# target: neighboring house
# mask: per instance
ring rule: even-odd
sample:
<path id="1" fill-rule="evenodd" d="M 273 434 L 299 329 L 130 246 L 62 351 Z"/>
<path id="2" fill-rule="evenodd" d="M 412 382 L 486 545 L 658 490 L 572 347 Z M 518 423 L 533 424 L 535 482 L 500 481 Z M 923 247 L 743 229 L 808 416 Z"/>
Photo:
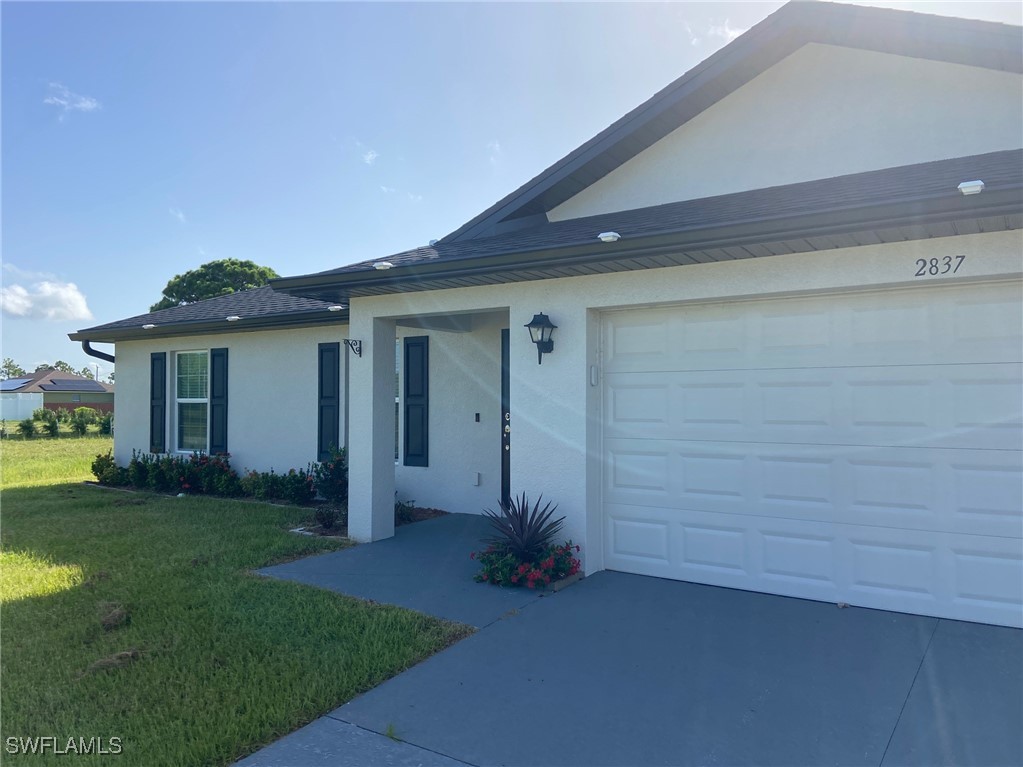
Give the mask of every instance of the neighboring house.
<path id="1" fill-rule="evenodd" d="M 324 433 L 337 434 L 350 450 L 349 531 L 361 541 L 392 536 L 394 492 L 425 505 L 474 514 L 510 493 L 545 494 L 566 517 L 565 534 L 583 546 L 586 573 L 608 569 L 878 608 L 1017 626 L 1023 625 L 1023 423 L 1021 412 L 1023 165 L 1023 39 L 1018 27 L 862 7 L 800 3 L 785 6 L 546 171 L 434 245 L 318 274 L 281 279 L 266 288 L 80 331 L 72 339 L 117 342 L 119 401 L 118 460 L 138 449 L 227 448 L 249 468 L 302 466 L 324 448 Z M 554 322 L 553 349 L 541 359 L 524 326 L 539 312 Z M 399 345 L 399 461 L 395 457 L 395 342 Z"/>
<path id="2" fill-rule="evenodd" d="M 43 407 L 53 410 L 64 408 L 71 411 L 79 407 L 90 407 L 102 412 L 114 412 L 114 386 L 71 373 L 66 373 L 50 368 L 0 382 L 0 406 L 3 420 L 20 420 L 31 417 L 34 410 Z"/>

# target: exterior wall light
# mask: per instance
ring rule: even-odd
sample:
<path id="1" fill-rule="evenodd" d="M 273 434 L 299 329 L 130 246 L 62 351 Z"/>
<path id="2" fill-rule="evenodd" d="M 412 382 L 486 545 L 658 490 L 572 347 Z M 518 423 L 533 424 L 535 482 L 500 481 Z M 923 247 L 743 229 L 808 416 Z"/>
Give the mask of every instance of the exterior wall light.
<path id="1" fill-rule="evenodd" d="M 558 327 L 553 324 L 545 313 L 539 313 L 534 315 L 530 323 L 524 326 L 528 329 L 532 342 L 537 345 L 538 359 L 538 364 L 542 364 L 542 358 L 543 354 L 552 352 L 554 347 L 552 336 L 553 330 Z"/>

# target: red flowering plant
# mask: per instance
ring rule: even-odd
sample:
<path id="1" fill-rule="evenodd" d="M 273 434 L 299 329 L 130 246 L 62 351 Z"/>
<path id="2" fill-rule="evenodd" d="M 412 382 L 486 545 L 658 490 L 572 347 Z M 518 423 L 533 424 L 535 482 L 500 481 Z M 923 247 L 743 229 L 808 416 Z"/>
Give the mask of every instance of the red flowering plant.
<path id="1" fill-rule="evenodd" d="M 557 507 L 549 502 L 541 509 L 542 495 L 531 508 L 524 493 L 520 498 L 514 498 L 500 504 L 500 512 L 484 510 L 497 534 L 483 541 L 488 547 L 480 552 L 472 552 L 471 558 L 480 562 L 481 570 L 474 577 L 476 581 L 505 586 L 524 586 L 531 589 L 544 588 L 553 582 L 575 574 L 580 571 L 580 561 L 573 555 L 581 549 L 570 541 L 556 545 L 553 540 L 563 526 L 564 516 L 551 522 L 551 517 Z"/>

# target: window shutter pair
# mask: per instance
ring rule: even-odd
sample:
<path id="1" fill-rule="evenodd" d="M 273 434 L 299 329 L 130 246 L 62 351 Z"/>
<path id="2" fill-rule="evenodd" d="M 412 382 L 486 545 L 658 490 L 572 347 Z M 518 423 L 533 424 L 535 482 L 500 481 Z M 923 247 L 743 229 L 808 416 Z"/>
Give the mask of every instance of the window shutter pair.
<path id="1" fill-rule="evenodd" d="M 228 348 L 218 348 L 210 350 L 210 378 L 209 387 L 210 431 L 209 454 L 228 453 L 227 429 L 228 407 Z M 167 438 L 168 377 L 166 352 L 155 352 L 151 354 L 150 374 L 150 453 L 162 453 L 168 451 Z"/>

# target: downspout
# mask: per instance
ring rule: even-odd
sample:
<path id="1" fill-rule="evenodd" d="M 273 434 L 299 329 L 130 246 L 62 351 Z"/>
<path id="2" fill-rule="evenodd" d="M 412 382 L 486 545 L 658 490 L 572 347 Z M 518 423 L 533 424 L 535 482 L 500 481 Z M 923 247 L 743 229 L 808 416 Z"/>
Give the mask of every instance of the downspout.
<path id="1" fill-rule="evenodd" d="M 115 356 L 101 351 L 96 350 L 91 347 L 91 341 L 85 340 L 81 342 L 83 350 L 89 356 L 107 361 L 111 363 L 115 363 Z"/>

